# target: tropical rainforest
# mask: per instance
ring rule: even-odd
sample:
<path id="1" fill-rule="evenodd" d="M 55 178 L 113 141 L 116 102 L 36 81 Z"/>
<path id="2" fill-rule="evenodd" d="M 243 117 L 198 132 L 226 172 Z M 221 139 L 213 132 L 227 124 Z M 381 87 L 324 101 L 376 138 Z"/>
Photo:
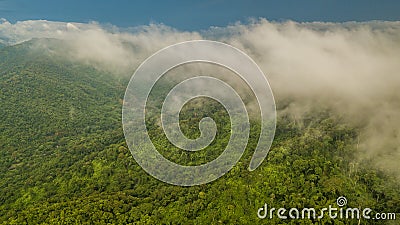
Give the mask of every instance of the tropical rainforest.
<path id="1" fill-rule="evenodd" d="M 121 119 L 121 111 L 125 89 L 131 77 L 115 75 L 94 67 L 53 56 L 51 52 L 30 47 L 36 42 L 58 42 L 50 39 L 37 39 L 11 46 L 1 46 L 0 51 L 0 224 L 324 224 L 398 224 L 398 220 L 376 220 L 336 218 L 284 219 L 278 217 L 259 219 L 256 212 L 266 204 L 270 207 L 321 209 L 330 205 L 337 206 L 336 199 L 341 196 L 347 197 L 347 207 L 372 209 L 372 217 L 378 212 L 394 212 L 400 219 L 400 183 L 394 175 L 370 166 L 370 160 L 357 160 L 360 127 L 350 124 L 328 107 L 315 107 L 297 119 L 284 112 L 292 99 L 276 99 L 277 119 L 275 138 L 266 160 L 255 170 L 250 172 L 247 168 L 258 140 L 259 122 L 255 119 L 251 121 L 250 138 L 245 152 L 237 165 L 225 175 L 210 183 L 189 187 L 174 186 L 160 181 L 148 174 L 135 162 L 125 141 Z M 192 152 L 181 151 L 172 146 L 158 125 L 158 116 L 150 114 L 146 121 L 153 143 L 162 154 L 172 161 L 187 165 L 201 164 L 216 158 L 224 149 L 229 139 L 229 115 L 219 103 L 208 99 L 199 99 L 183 108 L 180 119 L 182 130 L 189 137 L 194 138 L 199 135 L 198 124 L 203 117 L 210 116 L 216 121 L 218 128 L 216 139 L 204 151 Z M 162 92 L 167 85 L 161 85 L 158 90 Z M 157 100 L 157 89 L 153 97 Z"/>

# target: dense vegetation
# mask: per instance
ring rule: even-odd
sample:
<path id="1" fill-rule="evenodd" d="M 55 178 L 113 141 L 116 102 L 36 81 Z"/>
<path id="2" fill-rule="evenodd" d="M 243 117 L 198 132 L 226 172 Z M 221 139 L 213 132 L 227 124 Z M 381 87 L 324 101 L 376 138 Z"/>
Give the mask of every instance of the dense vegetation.
<path id="1" fill-rule="evenodd" d="M 88 66 L 74 63 L 30 47 L 33 42 L 44 41 L 57 43 L 53 40 L 36 40 L 18 45 L 0 48 L 0 224 L 125 224 L 129 223 L 150 224 L 260 224 L 264 223 L 319 224 L 366 224 L 390 222 L 384 221 L 345 219 L 332 220 L 327 216 L 321 219 L 281 220 L 277 218 L 260 220 L 256 211 L 266 203 L 272 207 L 298 208 L 311 207 L 318 209 L 335 204 L 337 197 L 346 195 L 349 207 L 369 207 L 375 212 L 400 212 L 400 191 L 398 182 L 382 172 L 368 168 L 368 162 L 356 162 L 353 155 L 357 148 L 357 129 L 348 125 L 339 117 L 330 113 L 329 109 L 317 108 L 302 118 L 294 120 L 279 111 L 276 137 L 267 159 L 257 170 L 250 173 L 247 169 L 257 139 L 258 125 L 256 120 L 252 122 L 251 137 L 245 154 L 237 165 L 226 175 L 212 183 L 191 187 L 180 187 L 163 183 L 150 176 L 136 164 L 125 143 L 121 126 L 121 114 L 122 100 L 127 79 L 109 75 Z M 169 159 L 184 164 L 196 164 L 208 161 L 218 156 L 227 143 L 229 126 L 226 112 L 215 102 L 202 99 L 196 104 L 190 105 L 183 110 L 181 123 L 184 133 L 195 138 L 198 134 L 197 123 L 205 115 L 213 117 L 219 126 L 218 137 L 209 148 L 198 153 L 189 153 L 177 150 L 168 152 L 161 149 L 171 149 L 168 142 L 158 129 L 156 117 L 149 116 L 147 123 L 152 129 L 152 140 Z M 277 101 L 278 109 L 283 110 L 288 102 Z"/>

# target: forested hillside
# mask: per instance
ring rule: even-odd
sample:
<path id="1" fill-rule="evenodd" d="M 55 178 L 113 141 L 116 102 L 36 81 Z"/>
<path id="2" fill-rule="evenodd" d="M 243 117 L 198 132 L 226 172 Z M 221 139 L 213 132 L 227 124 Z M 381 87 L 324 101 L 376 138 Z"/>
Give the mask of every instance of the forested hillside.
<path id="1" fill-rule="evenodd" d="M 258 120 L 252 120 L 251 137 L 246 152 L 238 164 L 227 174 L 212 183 L 191 187 L 183 187 L 166 184 L 150 176 L 135 162 L 126 145 L 121 124 L 121 110 L 125 88 L 129 78 L 111 74 L 85 65 L 66 60 L 52 53 L 51 48 L 58 48 L 58 40 L 34 40 L 13 46 L 0 47 L 0 224 L 185 224 L 300 224 L 398 224 L 398 221 L 387 221 L 347 219 L 332 220 L 326 216 L 322 219 L 282 220 L 276 217 L 262 220 L 257 217 L 257 210 L 266 203 L 274 208 L 313 207 L 319 209 L 335 204 L 338 196 L 345 196 L 348 201 L 347 207 L 369 207 L 375 212 L 400 212 L 400 186 L 397 180 L 389 174 L 370 168 L 368 161 L 360 161 L 354 158 L 357 147 L 359 128 L 351 126 L 325 107 L 316 107 L 301 118 L 293 118 L 283 113 L 290 100 L 286 99 L 277 99 L 278 114 L 276 136 L 266 161 L 252 173 L 247 170 L 253 150 L 257 144 Z M 229 119 L 224 109 L 217 102 L 201 99 L 183 110 L 181 124 L 186 135 L 190 137 L 199 136 L 198 123 L 204 116 L 214 117 L 218 125 L 217 139 L 204 151 L 193 153 L 178 151 L 164 151 L 173 148 L 162 133 L 156 116 L 149 116 L 147 123 L 154 143 L 166 157 L 178 163 L 190 165 L 209 161 L 218 156 L 224 148 L 229 138 Z M 46 43 L 50 48 L 42 49 L 37 47 L 40 42 Z"/>

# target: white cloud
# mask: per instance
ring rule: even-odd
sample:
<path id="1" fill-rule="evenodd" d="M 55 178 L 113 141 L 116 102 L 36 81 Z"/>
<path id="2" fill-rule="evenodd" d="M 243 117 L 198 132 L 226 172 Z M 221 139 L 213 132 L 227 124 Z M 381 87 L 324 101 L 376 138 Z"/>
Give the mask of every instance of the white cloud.
<path id="1" fill-rule="evenodd" d="M 337 24 L 329 23 L 297 23 L 290 21 L 283 23 L 272 23 L 265 20 L 261 20 L 249 25 L 236 25 L 226 28 L 219 28 L 219 34 L 223 30 L 227 30 L 227 35 L 221 38 L 239 47 L 250 53 L 268 77 L 277 99 L 294 99 L 293 103 L 289 108 L 289 113 L 296 114 L 301 117 L 300 113 L 310 110 L 312 105 L 316 104 L 328 106 L 340 116 L 345 118 L 348 122 L 365 126 L 361 133 L 360 158 L 373 159 L 375 164 L 380 167 L 399 174 L 400 146 L 400 73 L 400 22 L 374 22 Z"/>
<path id="2" fill-rule="evenodd" d="M 197 32 L 179 32 L 172 28 L 162 25 L 152 24 L 148 26 L 137 27 L 132 29 L 134 33 L 121 30 L 114 26 L 104 26 L 94 22 L 86 24 L 80 23 L 75 23 L 55 22 L 43 20 L 31 20 L 19 22 L 12 24 L 3 18 L 0 25 L 0 43 L 11 45 L 20 43 L 35 38 L 56 38 L 66 41 L 67 49 L 63 48 L 63 54 L 66 54 L 69 58 L 92 64 L 101 68 L 119 72 L 123 72 L 132 71 L 136 66 L 153 52 L 168 45 L 187 40 L 196 39 L 202 38 Z"/>

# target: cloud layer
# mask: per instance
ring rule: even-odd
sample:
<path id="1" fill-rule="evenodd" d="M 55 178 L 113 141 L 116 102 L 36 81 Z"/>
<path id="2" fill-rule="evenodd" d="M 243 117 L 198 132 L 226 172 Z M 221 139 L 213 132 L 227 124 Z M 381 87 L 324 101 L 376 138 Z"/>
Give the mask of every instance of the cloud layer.
<path id="1" fill-rule="evenodd" d="M 378 167 L 399 173 L 400 154 L 400 22 L 384 22 L 376 21 L 360 23 L 353 22 L 345 23 L 323 23 L 271 22 L 263 19 L 255 20 L 247 25 L 239 24 L 197 32 L 182 32 L 166 26 L 157 24 L 127 29 L 123 29 L 110 25 L 69 23 L 42 21 L 25 21 L 12 24 L 3 19 L 0 24 L 0 41 L 4 44 L 15 44 L 34 38 L 58 38 L 66 41 L 67 50 L 62 52 L 68 58 L 120 73 L 131 74 L 139 63 L 159 49 L 181 41 L 197 39 L 211 39 L 226 42 L 243 50 L 250 55 L 267 75 L 276 98 L 293 100 L 286 112 L 298 117 L 310 109 L 310 105 L 319 104 L 330 107 L 349 121 L 364 125 L 360 135 L 360 158 L 374 159 Z"/>
<path id="2" fill-rule="evenodd" d="M 400 22 L 392 22 L 346 23 L 342 24 L 320 23 L 308 23 L 302 24 L 293 22 L 279 23 L 272 23 L 262 20 L 250 25 L 238 25 L 227 28 L 233 36 L 228 35 L 223 39 L 236 46 L 239 46 L 254 57 L 268 77 L 277 99 L 293 99 L 287 111 L 295 117 L 301 118 L 302 113 L 309 111 L 316 104 L 328 107 L 351 123 L 364 128 L 360 131 L 359 159 L 372 159 L 374 164 L 380 168 L 399 174 L 400 144 Z"/>

